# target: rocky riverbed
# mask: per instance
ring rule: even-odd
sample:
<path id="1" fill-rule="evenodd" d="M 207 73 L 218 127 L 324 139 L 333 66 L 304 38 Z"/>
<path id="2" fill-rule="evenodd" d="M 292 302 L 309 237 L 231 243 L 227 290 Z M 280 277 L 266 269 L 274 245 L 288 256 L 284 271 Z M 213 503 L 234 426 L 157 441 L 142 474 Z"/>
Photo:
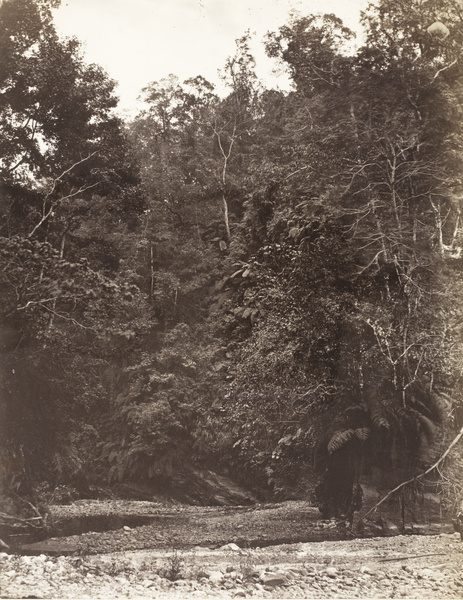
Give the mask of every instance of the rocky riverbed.
<path id="1" fill-rule="evenodd" d="M 443 534 L 436 536 L 406 536 L 292 544 L 245 550 L 232 543 L 217 549 L 198 547 L 182 551 L 155 550 L 127 551 L 81 556 L 27 556 L 0 554 L 0 598 L 149 598 L 164 599 L 192 597 L 209 598 L 431 598 L 461 598 L 463 594 L 463 545 L 456 534 Z"/>
<path id="2" fill-rule="evenodd" d="M 463 546 L 459 534 L 451 533 L 452 526 L 438 524 L 407 527 L 409 535 L 397 535 L 398 527 L 383 517 L 383 537 L 377 537 L 357 538 L 335 523 L 321 520 L 318 511 L 304 502 L 288 502 L 250 507 L 200 507 L 154 502 L 102 501 L 83 500 L 68 506 L 51 507 L 50 520 L 56 537 L 33 544 L 20 546 L 13 552 L 0 554 L 0 598 L 183 598 L 187 597 L 222 598 L 463 598 Z M 434 531 L 436 535 L 422 535 Z"/>

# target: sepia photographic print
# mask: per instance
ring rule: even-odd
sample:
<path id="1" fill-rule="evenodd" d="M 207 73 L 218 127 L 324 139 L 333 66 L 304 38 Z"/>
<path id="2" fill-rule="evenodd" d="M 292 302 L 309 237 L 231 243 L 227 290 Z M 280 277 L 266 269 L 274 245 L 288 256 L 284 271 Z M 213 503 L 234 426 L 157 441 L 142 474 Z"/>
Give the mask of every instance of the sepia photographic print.
<path id="1" fill-rule="evenodd" d="M 336 599 L 459 599 L 463 590 L 463 0 L 24 0 L 0 0 L 0 598 L 83 599 L 269 598 Z"/>

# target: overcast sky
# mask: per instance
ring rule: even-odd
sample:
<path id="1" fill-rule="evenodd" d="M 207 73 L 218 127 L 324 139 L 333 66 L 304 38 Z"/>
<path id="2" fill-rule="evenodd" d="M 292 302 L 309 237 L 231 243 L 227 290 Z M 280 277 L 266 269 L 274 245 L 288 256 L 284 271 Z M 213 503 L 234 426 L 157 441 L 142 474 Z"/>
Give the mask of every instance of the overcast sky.
<path id="1" fill-rule="evenodd" d="M 276 64 L 265 57 L 262 40 L 268 31 L 275 31 L 287 22 L 290 11 L 295 10 L 302 15 L 321 12 L 331 12 L 342 18 L 346 25 L 357 30 L 360 12 L 366 5 L 368 0 L 332 0 L 328 3 L 317 0 L 62 0 L 61 6 L 55 13 L 55 26 L 62 37 L 74 35 L 84 44 L 87 61 L 99 63 L 119 85 L 117 92 L 121 100 L 121 108 L 133 111 L 142 88 L 152 81 L 156 81 L 173 73 L 183 80 L 200 74 L 214 84 L 218 83 L 217 70 L 223 67 L 227 57 L 234 53 L 236 39 L 249 30 L 256 33 L 253 51 L 257 60 L 258 75 L 269 85 L 276 87 L 279 81 L 270 75 Z M 281 77 L 280 86 L 285 88 L 285 79 Z"/>

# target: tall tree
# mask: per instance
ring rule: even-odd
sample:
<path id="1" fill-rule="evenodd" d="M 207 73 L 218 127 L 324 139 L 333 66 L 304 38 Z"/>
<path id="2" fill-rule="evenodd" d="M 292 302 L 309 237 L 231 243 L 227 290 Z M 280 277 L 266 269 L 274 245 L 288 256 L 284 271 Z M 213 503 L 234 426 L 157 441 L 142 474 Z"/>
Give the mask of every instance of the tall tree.
<path id="1" fill-rule="evenodd" d="M 117 362 L 122 345 L 128 348 L 135 331 L 141 328 L 144 301 L 135 282 L 123 281 L 117 274 L 120 258 L 131 251 L 107 229 L 127 231 L 126 221 L 143 210 L 137 190 L 137 176 L 121 124 L 111 112 L 118 102 L 113 94 L 114 84 L 98 66 L 85 64 L 77 40 L 58 40 L 51 18 L 52 2 L 28 0 L 6 1 L 0 5 L 0 44 L 2 48 L 0 69 L 1 175 L 0 200 L 3 209 L 0 230 L 1 289 L 2 362 L 2 440 L 13 447 L 23 445 L 28 467 L 38 476 L 65 477 L 78 467 L 82 445 L 95 442 L 96 430 L 83 422 L 99 403 L 105 400 L 107 392 L 101 384 L 102 375 L 112 362 Z M 98 235 L 90 224 L 96 217 L 100 219 Z M 130 214 L 120 219 L 123 208 L 130 208 Z M 113 262 L 105 253 L 108 249 L 113 253 Z"/>

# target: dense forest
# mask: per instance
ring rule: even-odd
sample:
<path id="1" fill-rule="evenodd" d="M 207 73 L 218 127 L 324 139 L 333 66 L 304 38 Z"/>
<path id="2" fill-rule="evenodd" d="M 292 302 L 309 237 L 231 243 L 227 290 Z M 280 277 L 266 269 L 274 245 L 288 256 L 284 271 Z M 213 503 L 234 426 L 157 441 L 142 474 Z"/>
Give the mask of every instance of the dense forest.
<path id="1" fill-rule="evenodd" d="M 265 88 L 256 76 L 249 34 L 236 41 L 236 51 L 221 69 L 227 92 L 220 95 L 201 75 L 183 82 L 175 76 L 148 84 L 142 92 L 144 109 L 128 123 L 117 116 L 115 84 L 98 65 L 88 64 L 77 39 L 59 39 L 51 16 L 57 0 L 4 0 L 0 6 L 0 410 L 3 489 L 27 496 L 65 488 L 79 495 L 93 487 L 140 481 L 167 492 L 202 469 L 227 476 L 264 499 L 310 498 L 327 517 L 351 513 L 361 505 L 361 484 L 366 481 L 384 492 L 432 467 L 463 426 L 463 219 L 463 3 L 459 0 L 379 0 L 363 12 L 364 45 L 334 14 L 299 16 L 265 38 L 266 54 L 291 75 L 292 89 L 288 92 Z M 455 455 L 430 472 L 427 483 L 434 486 L 448 507 L 461 491 Z"/>

